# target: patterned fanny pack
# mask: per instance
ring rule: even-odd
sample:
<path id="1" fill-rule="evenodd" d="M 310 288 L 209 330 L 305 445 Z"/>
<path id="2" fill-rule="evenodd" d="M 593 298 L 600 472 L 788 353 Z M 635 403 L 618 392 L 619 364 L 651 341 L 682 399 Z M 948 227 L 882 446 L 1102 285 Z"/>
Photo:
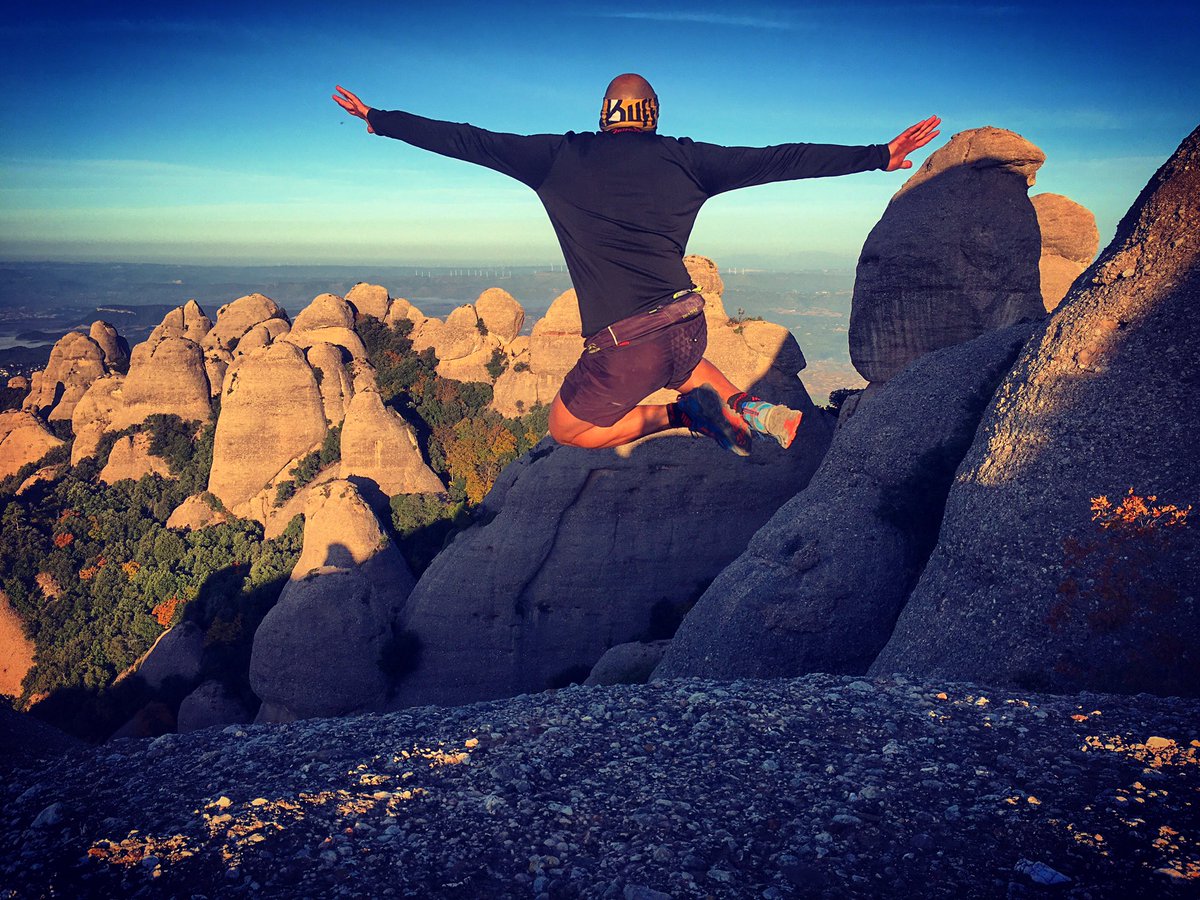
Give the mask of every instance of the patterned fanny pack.
<path id="1" fill-rule="evenodd" d="M 704 298 L 693 290 L 678 293 L 672 301 L 661 306 L 620 320 L 590 336 L 585 343 L 585 350 L 590 354 L 614 347 L 624 346 L 634 340 L 680 322 L 693 318 L 702 313 L 705 305 Z"/>

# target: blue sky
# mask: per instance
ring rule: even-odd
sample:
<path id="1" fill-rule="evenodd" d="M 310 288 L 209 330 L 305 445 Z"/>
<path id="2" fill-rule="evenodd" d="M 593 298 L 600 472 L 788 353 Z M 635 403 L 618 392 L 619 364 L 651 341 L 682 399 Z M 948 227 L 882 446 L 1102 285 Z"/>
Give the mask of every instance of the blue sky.
<path id="1" fill-rule="evenodd" d="M 497 174 L 370 135 L 329 99 L 338 82 L 372 105 L 519 133 L 593 129 L 604 85 L 616 73 L 636 70 L 653 82 L 662 103 L 660 132 L 727 144 L 761 145 L 793 141 L 877 144 L 931 113 L 944 119 L 939 145 L 958 131 L 990 124 L 1018 131 L 1049 157 L 1031 193 L 1051 191 L 1070 196 L 1096 213 L 1103 243 L 1148 178 L 1200 119 L 1199 15 L 1194 3 L 833 3 L 791 4 L 532 2 L 521 5 L 445 2 L 436 9 L 409 10 L 407 4 L 160 4 L 152 11 L 119 2 L 33 4 L 0 25 L 0 258 L 273 263 L 515 264 L 561 262 L 552 232 L 532 191 Z M 906 174 L 878 173 L 765 186 L 715 198 L 703 210 L 689 248 L 725 265 L 794 268 L 853 263 L 867 233 Z"/>

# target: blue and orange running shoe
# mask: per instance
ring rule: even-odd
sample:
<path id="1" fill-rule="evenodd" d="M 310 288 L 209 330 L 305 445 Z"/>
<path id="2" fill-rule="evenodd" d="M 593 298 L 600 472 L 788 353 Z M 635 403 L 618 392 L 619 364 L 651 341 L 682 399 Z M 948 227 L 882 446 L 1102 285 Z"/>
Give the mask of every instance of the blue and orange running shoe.
<path id="1" fill-rule="evenodd" d="M 782 405 L 774 404 L 749 395 L 740 395 L 730 399 L 731 405 L 756 435 L 773 438 L 786 450 L 794 441 L 803 416 L 801 412 Z"/>
<path id="2" fill-rule="evenodd" d="M 738 415 L 726 411 L 725 407 L 716 391 L 706 384 L 681 395 L 676 405 L 683 426 L 695 434 L 703 435 L 716 441 L 722 448 L 741 456 L 750 455 L 751 438 L 749 429 Z"/>

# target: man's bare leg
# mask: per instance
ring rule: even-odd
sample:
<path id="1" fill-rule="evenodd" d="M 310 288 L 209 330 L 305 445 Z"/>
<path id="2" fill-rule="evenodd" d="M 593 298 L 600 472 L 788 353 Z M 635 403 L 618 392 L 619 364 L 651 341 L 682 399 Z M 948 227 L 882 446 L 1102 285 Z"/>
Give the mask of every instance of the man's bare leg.
<path id="1" fill-rule="evenodd" d="M 619 446 L 645 436 L 665 430 L 670 427 L 667 405 L 645 405 L 635 407 L 612 426 L 599 426 L 573 416 L 557 394 L 551 406 L 549 421 L 550 435 L 561 444 L 591 449 L 603 449 Z M 678 390 L 683 395 L 702 385 L 708 385 L 716 391 L 723 405 L 739 390 L 708 359 L 702 359 Z"/>
<path id="2" fill-rule="evenodd" d="M 551 406 L 549 421 L 550 435 L 561 444 L 591 449 L 601 449 L 619 446 L 647 435 L 656 433 L 670 427 L 666 405 L 636 406 L 611 426 L 599 426 L 576 417 L 566 407 L 557 394 Z"/>

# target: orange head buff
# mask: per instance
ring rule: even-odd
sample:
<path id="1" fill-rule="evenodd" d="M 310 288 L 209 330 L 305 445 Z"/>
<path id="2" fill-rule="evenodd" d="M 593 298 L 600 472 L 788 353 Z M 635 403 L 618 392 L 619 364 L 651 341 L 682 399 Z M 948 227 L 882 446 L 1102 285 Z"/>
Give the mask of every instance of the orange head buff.
<path id="1" fill-rule="evenodd" d="M 659 108 L 658 99 L 653 89 L 645 79 L 635 74 L 625 74 L 613 79 L 605 93 L 599 120 L 600 130 L 607 132 L 628 130 L 650 132 L 657 128 Z"/>

